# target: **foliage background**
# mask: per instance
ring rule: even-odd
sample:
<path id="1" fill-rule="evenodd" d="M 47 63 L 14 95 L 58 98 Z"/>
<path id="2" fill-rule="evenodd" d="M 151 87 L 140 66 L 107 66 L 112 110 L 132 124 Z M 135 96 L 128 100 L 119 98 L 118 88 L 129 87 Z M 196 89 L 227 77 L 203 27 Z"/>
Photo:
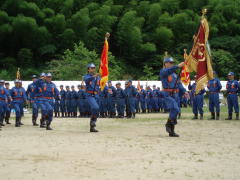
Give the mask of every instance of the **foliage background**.
<path id="1" fill-rule="evenodd" d="M 214 67 L 221 79 L 225 79 L 229 70 L 239 74 L 240 62 L 240 0 L 144 0 L 68 0 L 0 0 L 0 78 L 9 80 L 15 78 L 15 74 L 18 66 L 22 69 L 22 76 L 24 80 L 29 80 L 32 74 L 37 74 L 42 71 L 53 72 L 56 80 L 79 80 L 85 72 L 87 62 L 94 62 L 98 65 L 103 43 L 105 32 L 111 32 L 111 37 L 109 42 L 111 51 L 110 62 L 110 79 L 114 80 L 119 79 L 158 79 L 159 70 L 162 66 L 162 61 L 163 55 L 166 50 L 178 61 L 182 61 L 183 48 L 191 49 L 192 37 L 198 26 L 202 8 L 207 8 L 208 12 L 207 16 L 210 26 L 210 42 Z"/>

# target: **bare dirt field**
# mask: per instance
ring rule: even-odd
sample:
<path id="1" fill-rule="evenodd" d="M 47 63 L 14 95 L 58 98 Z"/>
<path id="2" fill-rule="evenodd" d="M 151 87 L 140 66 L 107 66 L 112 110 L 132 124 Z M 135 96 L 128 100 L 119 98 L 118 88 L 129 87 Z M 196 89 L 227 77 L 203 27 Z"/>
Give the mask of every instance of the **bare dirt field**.
<path id="1" fill-rule="evenodd" d="M 99 119 L 97 128 L 101 131 L 96 134 L 89 133 L 89 119 L 71 118 L 65 119 L 55 118 L 52 125 L 54 131 L 47 131 L 31 125 L 31 119 L 29 114 L 22 121 L 26 124 L 20 128 L 15 128 L 13 124 L 5 126 L 0 133 L 1 144 L 0 149 L 0 180 L 55 180 L 103 179 L 110 180 L 121 179 L 125 180 L 146 179 L 154 180 L 165 179 L 181 180 L 194 179 L 218 180 L 223 179 L 231 180 L 233 179 L 240 180 L 240 121 L 233 120 L 229 121 L 222 120 L 216 121 L 202 120 L 190 120 L 192 113 L 185 113 L 176 128 L 176 132 L 180 134 L 180 138 L 169 138 L 165 131 L 164 126 L 166 120 L 167 114 L 151 114 L 137 115 L 137 119 Z"/>

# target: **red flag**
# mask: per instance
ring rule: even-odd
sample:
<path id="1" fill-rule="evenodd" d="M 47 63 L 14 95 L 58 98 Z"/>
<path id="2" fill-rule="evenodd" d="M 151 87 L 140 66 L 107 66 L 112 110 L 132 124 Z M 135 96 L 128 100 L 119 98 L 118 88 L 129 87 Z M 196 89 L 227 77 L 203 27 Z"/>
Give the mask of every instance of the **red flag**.
<path id="1" fill-rule="evenodd" d="M 100 69 L 99 71 L 101 75 L 101 79 L 100 83 L 101 91 L 103 90 L 108 80 L 108 74 L 109 76 L 108 69 L 108 48 L 109 50 L 107 38 L 105 38 L 105 40 L 103 50 L 101 56 L 101 60 Z"/>
<path id="2" fill-rule="evenodd" d="M 139 92 L 141 90 L 140 85 L 140 81 L 138 81 L 137 88 Z"/>
<path id="3" fill-rule="evenodd" d="M 186 52 L 186 50 L 184 50 L 184 56 L 185 64 L 182 68 L 181 73 L 181 79 L 182 83 L 186 85 L 187 86 L 190 82 L 190 72 L 189 72 L 187 64 L 188 64 L 187 60 L 188 56 Z"/>
<path id="4" fill-rule="evenodd" d="M 188 57 L 188 67 L 190 72 L 194 71 L 197 73 L 196 84 L 196 92 L 197 94 L 200 90 L 204 88 L 209 80 L 213 79 L 213 73 L 210 56 L 208 51 L 207 44 L 209 33 L 209 28 L 207 20 L 203 17 L 202 17 L 199 29 L 197 34 L 194 38 L 194 43 L 190 54 Z"/>

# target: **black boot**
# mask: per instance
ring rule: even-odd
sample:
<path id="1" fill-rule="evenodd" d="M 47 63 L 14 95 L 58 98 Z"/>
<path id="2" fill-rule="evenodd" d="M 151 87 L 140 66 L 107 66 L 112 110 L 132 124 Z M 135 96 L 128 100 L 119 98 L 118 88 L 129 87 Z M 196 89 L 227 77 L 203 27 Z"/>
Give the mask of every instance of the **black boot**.
<path id="1" fill-rule="evenodd" d="M 203 114 L 200 114 L 200 120 L 203 120 Z"/>
<path id="2" fill-rule="evenodd" d="M 40 120 L 40 128 L 45 128 L 46 127 L 45 124 L 45 120 L 46 119 L 42 118 Z"/>
<path id="3" fill-rule="evenodd" d="M 239 120 L 239 113 L 236 113 L 236 120 Z"/>
<path id="4" fill-rule="evenodd" d="M 171 129 L 172 133 L 168 135 L 171 137 L 179 137 L 179 135 L 175 133 L 175 129 L 174 131 L 175 127 L 175 125 L 171 124 Z"/>
<path id="5" fill-rule="evenodd" d="M 229 117 L 224 120 L 232 120 L 232 113 L 229 113 L 228 116 Z"/>
<path id="6" fill-rule="evenodd" d="M 20 127 L 20 117 L 16 117 L 15 126 L 16 127 Z"/>
<path id="7" fill-rule="evenodd" d="M 57 117 L 57 112 L 55 112 L 55 117 Z"/>
<path id="8" fill-rule="evenodd" d="M 32 119 L 33 126 L 38 126 L 38 124 L 36 122 L 36 118 L 33 114 Z"/>
<path id="9" fill-rule="evenodd" d="M 181 117 L 181 111 L 178 115 L 179 120 Z"/>
<path id="10" fill-rule="evenodd" d="M 211 118 L 208 119 L 210 120 L 215 120 L 215 112 L 211 112 Z"/>
<path id="11" fill-rule="evenodd" d="M 193 120 L 198 119 L 198 114 L 194 114 L 194 117 L 192 118 Z"/>
<path id="12" fill-rule="evenodd" d="M 21 122 L 21 118 L 20 116 L 19 121 L 20 126 L 23 125 L 25 125 Z"/>
<path id="13" fill-rule="evenodd" d="M 132 118 L 134 119 L 136 114 L 137 113 L 132 113 Z"/>
<path id="14" fill-rule="evenodd" d="M 90 132 L 97 132 L 99 131 L 95 129 L 96 125 L 97 118 L 94 116 L 92 116 L 90 120 Z"/>
<path id="15" fill-rule="evenodd" d="M 64 118 L 64 112 L 61 112 L 61 117 Z"/>
<path id="16" fill-rule="evenodd" d="M 169 134 L 169 137 L 171 133 L 172 135 L 171 122 L 170 117 L 165 125 L 166 129 L 166 130 Z"/>
<path id="17" fill-rule="evenodd" d="M 9 122 L 10 114 L 12 112 L 7 112 L 5 118 L 6 125 L 7 124 L 12 124 Z"/>
<path id="18" fill-rule="evenodd" d="M 132 117 L 132 113 L 130 112 L 129 111 L 127 118 L 131 118 Z"/>
<path id="19" fill-rule="evenodd" d="M 220 118 L 220 113 L 218 112 L 216 112 L 216 120 L 219 120 Z"/>
<path id="20" fill-rule="evenodd" d="M 46 130 L 54 130 L 50 127 L 51 123 L 48 119 L 47 122 Z"/>

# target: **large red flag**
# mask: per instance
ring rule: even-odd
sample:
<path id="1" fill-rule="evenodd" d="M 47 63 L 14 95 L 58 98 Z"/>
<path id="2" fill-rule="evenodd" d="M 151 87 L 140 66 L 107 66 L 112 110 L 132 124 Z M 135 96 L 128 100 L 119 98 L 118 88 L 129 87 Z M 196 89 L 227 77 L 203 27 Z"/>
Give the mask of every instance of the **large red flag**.
<path id="1" fill-rule="evenodd" d="M 209 54 L 207 45 L 209 33 L 209 28 L 208 23 L 205 17 L 203 16 L 201 20 L 200 26 L 197 34 L 194 38 L 194 43 L 191 51 L 188 57 L 188 67 L 190 72 L 194 71 L 195 72 L 197 73 L 196 84 L 196 93 L 197 93 L 206 86 L 207 82 L 212 79 L 213 79 L 213 71 L 211 63 L 210 55 Z"/>
<path id="2" fill-rule="evenodd" d="M 101 60 L 100 69 L 99 71 L 101 75 L 101 79 L 100 83 L 101 91 L 103 90 L 108 80 L 108 74 L 109 76 L 108 69 L 108 50 L 109 48 L 107 38 L 105 38 L 105 40 L 103 50 L 101 56 Z"/>

